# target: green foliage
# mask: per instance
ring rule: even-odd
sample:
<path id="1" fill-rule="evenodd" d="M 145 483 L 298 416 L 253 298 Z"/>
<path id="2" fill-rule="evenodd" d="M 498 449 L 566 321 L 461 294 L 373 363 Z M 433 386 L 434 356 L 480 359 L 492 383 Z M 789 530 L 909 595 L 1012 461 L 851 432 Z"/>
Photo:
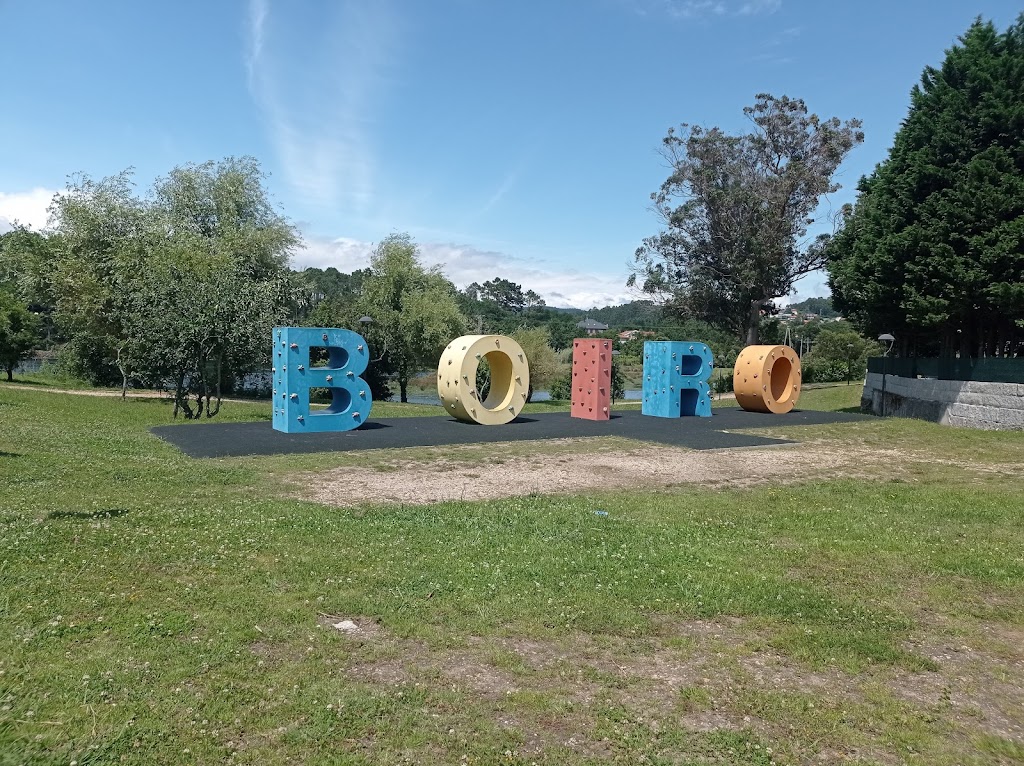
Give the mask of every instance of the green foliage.
<path id="1" fill-rule="evenodd" d="M 616 401 L 625 397 L 625 380 L 622 371 L 622 365 L 617 363 L 613 360 L 611 371 L 611 398 L 613 403 Z"/>
<path id="2" fill-rule="evenodd" d="M 549 386 L 549 392 L 552 400 L 561 401 L 570 401 L 572 397 L 572 374 L 571 367 L 553 380 Z M 611 397 L 613 402 L 624 399 L 626 382 L 622 372 L 622 365 L 613 361 L 611 373 Z"/>
<path id="3" fill-rule="evenodd" d="M 733 393 L 734 373 L 730 370 L 722 370 L 721 373 L 712 377 L 710 383 L 710 387 L 713 393 L 718 394 Z"/>
<path id="4" fill-rule="evenodd" d="M 1024 15 L 1001 35 L 990 22 L 976 21 L 948 52 L 940 68 L 926 67 L 919 83 L 913 88 L 909 112 L 897 134 L 888 157 L 869 177 L 861 178 L 856 206 L 848 212 L 842 229 L 825 248 L 835 306 L 871 338 L 885 331 L 895 335 L 903 348 L 920 354 L 1009 355 L 1019 350 L 1024 339 L 1024 161 L 1024 122 L 1020 113 L 1024 97 Z"/>
<path id="5" fill-rule="evenodd" d="M 510 336 L 520 344 L 529 363 L 530 377 L 530 383 L 527 400 L 531 401 L 534 389 L 544 389 L 558 374 L 562 368 L 555 351 L 550 345 L 550 336 L 547 329 L 542 327 L 525 329 L 518 329 Z"/>
<path id="6" fill-rule="evenodd" d="M 814 314 L 823 319 L 829 319 L 838 317 L 839 313 L 833 308 L 831 297 L 812 297 L 797 303 L 790 304 L 787 308 L 790 310 L 796 310 L 801 316 L 808 313 Z"/>
<path id="7" fill-rule="evenodd" d="M 552 400 L 563 401 L 571 401 L 571 389 L 572 379 L 571 368 L 550 382 L 549 388 L 549 393 Z"/>
<path id="8" fill-rule="evenodd" d="M 0 368 L 6 371 L 8 381 L 13 380 L 13 371 L 20 361 L 26 358 L 38 345 L 40 340 L 39 335 L 40 319 L 30 311 L 26 305 L 9 293 L 0 288 Z"/>
<path id="9" fill-rule="evenodd" d="M 531 308 L 544 306 L 545 302 L 532 290 L 523 291 L 522 286 L 500 277 L 496 277 L 492 280 L 488 280 L 481 285 L 475 282 L 466 287 L 464 294 L 472 301 L 493 302 L 505 312 L 518 313 Z"/>
<path id="10" fill-rule="evenodd" d="M 801 363 L 802 373 L 801 379 L 804 384 L 838 382 L 852 378 L 863 379 L 863 372 L 859 376 L 851 374 L 852 366 L 847 362 L 836 360 L 818 360 L 809 357 Z"/>
<path id="11" fill-rule="evenodd" d="M 55 240 L 23 227 L 19 227 L 0 235 L 0 289 L 7 289 L 35 310 L 47 313 L 51 310 L 54 302 L 52 286 L 52 262 Z"/>
<path id="12" fill-rule="evenodd" d="M 361 325 L 358 320 L 364 315 L 360 312 L 360 297 L 363 280 L 370 274 L 369 270 L 358 270 L 351 275 L 343 274 L 329 267 L 324 273 L 328 275 L 325 282 L 344 286 L 332 294 L 319 293 L 312 310 L 300 309 L 299 315 L 291 320 L 297 326 L 320 327 L 338 327 L 352 329 L 366 336 L 369 329 Z M 393 395 L 390 385 L 390 376 L 395 372 L 387 358 L 379 355 L 371 360 L 362 376 L 370 388 L 373 401 L 389 401 Z M 316 269 L 307 269 L 302 274 L 301 289 L 308 293 L 310 283 L 317 284 L 315 276 L 311 283 L 309 276 Z M 330 272 L 338 273 L 338 279 L 334 279 Z"/>
<path id="13" fill-rule="evenodd" d="M 750 343 L 757 343 L 761 311 L 775 298 L 789 293 L 796 278 L 822 267 L 824 260 L 818 239 L 811 246 L 802 245 L 821 197 L 840 188 L 831 178 L 848 152 L 863 139 L 859 120 L 821 119 L 808 111 L 802 100 L 759 94 L 754 106 L 743 109 L 755 126 L 751 134 L 731 137 L 719 129 L 684 124 L 679 134 L 670 129 L 661 149 L 673 172 L 651 197 L 666 229 L 643 242 L 636 252 L 635 267 L 628 284 L 640 284 L 645 292 L 658 296 L 672 313 L 709 322 Z"/>
<path id="14" fill-rule="evenodd" d="M 298 238 L 293 226 L 273 209 L 258 164 L 252 158 L 233 159 L 179 167 L 156 181 L 148 198 L 136 198 L 129 171 L 97 182 L 78 175 L 53 202 L 56 259 L 53 282 L 58 325 L 69 338 L 71 366 L 95 382 L 109 382 L 111 363 L 117 367 L 124 388 L 131 379 L 158 386 L 169 381 L 174 391 L 176 415 L 180 410 L 187 417 L 213 416 L 219 409 L 222 381 L 269 363 L 270 327 L 284 319 L 294 304 L 286 261 Z"/>
<path id="15" fill-rule="evenodd" d="M 407 401 L 408 380 L 417 372 L 434 367 L 445 345 L 466 331 L 466 320 L 459 308 L 454 287 L 437 269 L 425 269 L 419 261 L 416 246 L 408 234 L 391 234 L 379 244 L 372 257 L 368 276 L 364 278 L 358 306 L 360 312 L 370 316 L 374 320 L 365 333 L 373 355 L 382 356 L 396 373 L 402 403 Z"/>

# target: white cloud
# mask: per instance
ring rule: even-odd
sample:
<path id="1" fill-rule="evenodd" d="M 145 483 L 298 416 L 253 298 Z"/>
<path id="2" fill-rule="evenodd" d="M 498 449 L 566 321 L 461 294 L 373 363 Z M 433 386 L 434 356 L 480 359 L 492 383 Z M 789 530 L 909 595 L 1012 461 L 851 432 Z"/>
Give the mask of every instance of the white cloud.
<path id="1" fill-rule="evenodd" d="M 248 30 L 248 49 L 245 63 L 248 74 L 248 82 L 250 89 L 254 89 L 254 80 L 256 67 L 262 53 L 264 41 L 264 32 L 266 20 L 269 10 L 268 0 L 251 0 L 249 7 Z"/>
<path id="2" fill-rule="evenodd" d="M 301 70 L 294 61 L 276 58 L 273 45 L 274 19 L 269 0 L 250 0 L 246 29 L 247 44 L 244 57 L 250 94 L 266 119 L 268 131 L 287 181 L 305 201 L 359 215 L 365 215 L 375 199 L 375 163 L 372 147 L 372 120 L 377 99 L 386 89 L 386 75 L 390 65 L 394 21 L 383 3 L 349 2 L 319 6 L 338 9 L 334 16 L 318 19 L 318 27 L 304 32 L 310 48 L 303 53 Z"/>
<path id="3" fill-rule="evenodd" d="M 621 0 L 625 6 L 641 16 L 662 14 L 677 19 L 698 19 L 716 16 L 720 17 L 731 16 L 745 16 L 775 13 L 781 6 L 783 0 L 746 0 L 742 3 L 725 0 Z"/>
<path id="4" fill-rule="evenodd" d="M 0 232 L 11 229 L 16 222 L 38 231 L 46 227 L 48 217 L 47 210 L 53 197 L 56 192 L 42 187 L 37 187 L 29 191 L 8 193 L 0 192 Z"/>
<path id="5" fill-rule="evenodd" d="M 808 298 L 815 297 L 828 297 L 831 293 L 827 283 L 828 277 L 827 272 L 820 270 L 809 273 L 795 282 L 791 294 L 778 302 L 787 305 L 793 303 L 798 303 Z"/>
<path id="6" fill-rule="evenodd" d="M 781 0 L 748 0 L 737 11 L 738 15 L 746 15 L 771 14 L 777 11 L 781 6 Z"/>
<path id="7" fill-rule="evenodd" d="M 551 306 L 587 309 L 620 304 L 635 298 L 625 286 L 626 274 L 546 268 L 532 261 L 498 252 L 482 250 L 470 246 L 445 243 L 420 243 L 419 248 L 422 262 L 428 266 L 440 266 L 446 276 L 460 288 L 474 282 L 480 283 L 501 276 L 536 292 Z M 307 238 L 304 247 L 293 260 L 293 266 L 298 269 L 309 267 L 327 268 L 332 266 L 343 272 L 368 267 L 374 244 L 344 237 L 335 239 Z"/>

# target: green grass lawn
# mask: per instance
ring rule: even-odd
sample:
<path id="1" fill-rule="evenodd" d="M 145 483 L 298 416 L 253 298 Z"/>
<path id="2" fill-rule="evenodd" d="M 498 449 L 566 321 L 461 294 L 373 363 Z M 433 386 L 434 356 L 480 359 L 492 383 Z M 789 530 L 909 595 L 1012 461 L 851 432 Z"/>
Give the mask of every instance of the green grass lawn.
<path id="1" fill-rule="evenodd" d="M 815 448 L 901 451 L 921 458 L 915 474 L 846 476 L 789 486 L 784 480 L 722 491 L 688 486 L 426 505 L 361 505 L 343 510 L 292 497 L 284 478 L 303 465 L 361 467 L 363 456 L 330 454 L 191 461 L 147 431 L 170 420 L 170 404 L 17 390 L 0 387 L 0 764 L 368 763 L 935 764 L 1024 763 L 1024 435 L 954 430 L 916 421 L 877 420 L 833 426 L 774 428 Z M 840 385 L 804 392 L 801 408 L 856 408 L 860 387 Z M 228 403 L 217 420 L 269 419 L 265 403 Z M 440 407 L 374 404 L 374 417 L 441 413 Z M 363 631 L 349 636 L 330 625 L 351 618 Z"/>

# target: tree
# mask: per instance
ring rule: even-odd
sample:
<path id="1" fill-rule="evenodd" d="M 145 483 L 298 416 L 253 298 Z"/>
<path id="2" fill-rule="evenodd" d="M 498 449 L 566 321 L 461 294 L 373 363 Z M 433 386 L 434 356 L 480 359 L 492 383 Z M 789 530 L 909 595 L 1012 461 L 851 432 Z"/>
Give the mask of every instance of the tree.
<path id="1" fill-rule="evenodd" d="M 96 182 L 84 174 L 72 176 L 64 193 L 58 193 L 50 205 L 50 216 L 56 239 L 52 279 L 55 322 L 68 341 L 64 350 L 65 359 L 72 372 L 96 384 L 112 384 L 118 380 L 125 386 L 130 372 L 124 357 L 126 334 L 123 324 L 125 299 L 131 293 L 131 282 L 144 271 L 144 256 L 148 242 L 145 204 L 135 196 L 131 169 Z"/>
<path id="2" fill-rule="evenodd" d="M 904 352 L 981 356 L 1021 353 L 1024 334 L 1024 120 L 1024 14 L 1002 35 L 990 24 L 977 20 L 950 50 L 939 68 L 926 67 L 910 98 L 910 108 L 886 160 L 859 183 L 857 204 L 847 211 L 842 228 L 825 247 L 834 305 L 871 337 L 884 332 L 896 335 Z"/>
<path id="3" fill-rule="evenodd" d="M 41 310 L 52 306 L 53 300 L 50 276 L 54 243 L 53 238 L 20 226 L 0 235 L 0 288 L 5 288 L 11 291 L 30 306 L 38 306 Z"/>
<path id="4" fill-rule="evenodd" d="M 805 241 L 821 197 L 840 188 L 831 177 L 850 150 L 864 139 L 859 120 L 822 119 L 809 113 L 803 100 L 759 94 L 754 105 L 743 110 L 753 124 L 753 133 L 733 137 L 718 129 L 683 124 L 678 134 L 671 128 L 663 141 L 662 154 L 671 166 L 671 175 L 650 198 L 666 229 L 643 242 L 636 252 L 630 282 L 662 300 L 671 313 L 703 320 L 731 331 L 749 344 L 757 343 L 761 313 L 772 308 L 772 299 L 789 294 L 796 279 L 824 265 L 820 239 Z"/>
<path id="5" fill-rule="evenodd" d="M 823 325 L 817 335 L 812 351 L 808 356 L 808 360 L 814 364 L 827 363 L 838 363 L 848 368 L 849 377 L 862 379 L 866 371 L 868 357 L 880 355 L 883 350 L 877 341 L 867 339 L 861 335 L 847 322 L 831 322 Z"/>
<path id="6" fill-rule="evenodd" d="M 258 164 L 252 158 L 233 159 L 179 167 L 156 182 L 149 197 L 140 199 L 135 194 L 130 171 L 96 182 L 84 176 L 75 177 L 65 194 L 56 196 L 51 209 L 58 241 L 54 286 L 58 320 L 93 380 L 111 377 L 108 366 L 116 365 L 123 392 L 132 378 L 161 386 L 169 381 L 174 391 L 175 413 L 183 412 L 187 418 L 215 415 L 219 410 L 221 382 L 269 361 L 271 328 L 295 306 L 287 260 L 298 238 L 293 226 L 272 207 Z"/>
<path id="7" fill-rule="evenodd" d="M 520 344 L 529 363 L 530 379 L 526 402 L 530 402 L 535 389 L 545 387 L 556 377 L 562 367 L 559 363 L 555 350 L 550 346 L 550 337 L 546 328 L 538 327 L 537 328 L 521 329 L 512 333 L 511 337 Z"/>
<path id="8" fill-rule="evenodd" d="M 420 263 L 417 248 L 408 234 L 391 234 L 379 244 L 371 258 L 370 274 L 364 279 L 359 309 L 373 319 L 366 335 L 373 355 L 382 356 L 396 373 L 402 402 L 408 402 L 407 389 L 409 378 L 419 371 L 433 367 L 446 344 L 465 332 L 467 323 L 458 306 L 455 287 L 437 268 L 427 269 Z"/>
<path id="9" fill-rule="evenodd" d="M 327 298 L 321 301 L 305 316 L 298 322 L 299 326 L 320 327 L 338 327 L 352 329 L 364 335 L 368 334 L 368 328 L 361 326 L 358 320 L 363 316 L 360 310 L 360 293 L 352 293 L 347 298 L 341 297 Z M 385 355 L 370 360 L 367 369 L 361 376 L 369 385 L 372 401 L 389 401 L 393 395 L 389 382 L 389 376 L 395 372 Z M 358 274 L 360 292 L 362 288 L 362 280 L 370 274 L 369 270 L 358 270 L 351 275 L 354 279 Z M 307 269 L 304 275 L 311 271 Z M 330 268 L 326 272 L 334 270 Z"/>
<path id="10" fill-rule="evenodd" d="M 258 367 L 269 361 L 272 327 L 287 320 L 290 283 L 284 274 L 256 279 L 244 265 L 223 254 L 199 253 L 188 247 L 170 247 L 151 253 L 147 267 L 129 297 L 124 320 L 127 336 L 124 357 L 131 361 L 135 376 L 159 387 L 169 382 L 174 398 L 174 416 L 180 412 L 187 418 L 212 417 L 219 413 L 223 383 L 232 376 Z"/>
<path id="11" fill-rule="evenodd" d="M 13 381 L 13 369 L 38 346 L 40 321 L 37 316 L 30 311 L 26 305 L 8 292 L 0 289 L 0 364 L 6 372 L 8 381 Z"/>

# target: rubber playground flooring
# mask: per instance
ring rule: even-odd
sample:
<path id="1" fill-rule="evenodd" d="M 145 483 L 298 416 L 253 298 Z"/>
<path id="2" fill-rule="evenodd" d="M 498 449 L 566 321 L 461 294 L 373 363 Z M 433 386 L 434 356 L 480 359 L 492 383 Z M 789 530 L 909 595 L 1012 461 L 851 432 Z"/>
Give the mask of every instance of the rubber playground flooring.
<path id="1" fill-rule="evenodd" d="M 737 408 L 714 408 L 712 417 L 661 418 L 642 415 L 639 410 L 624 410 L 613 414 L 609 421 L 592 421 L 569 417 L 569 412 L 560 412 L 524 415 L 503 426 L 482 426 L 436 416 L 371 419 L 358 429 L 342 432 L 288 434 L 273 430 L 270 420 L 239 423 L 187 424 L 154 427 L 150 431 L 192 457 L 205 458 L 442 446 L 467 444 L 610 436 L 702 450 L 793 444 L 793 440 L 762 437 L 732 431 L 769 427 L 828 424 L 865 420 L 868 416 L 851 413 L 795 410 L 785 415 L 753 413 Z"/>

